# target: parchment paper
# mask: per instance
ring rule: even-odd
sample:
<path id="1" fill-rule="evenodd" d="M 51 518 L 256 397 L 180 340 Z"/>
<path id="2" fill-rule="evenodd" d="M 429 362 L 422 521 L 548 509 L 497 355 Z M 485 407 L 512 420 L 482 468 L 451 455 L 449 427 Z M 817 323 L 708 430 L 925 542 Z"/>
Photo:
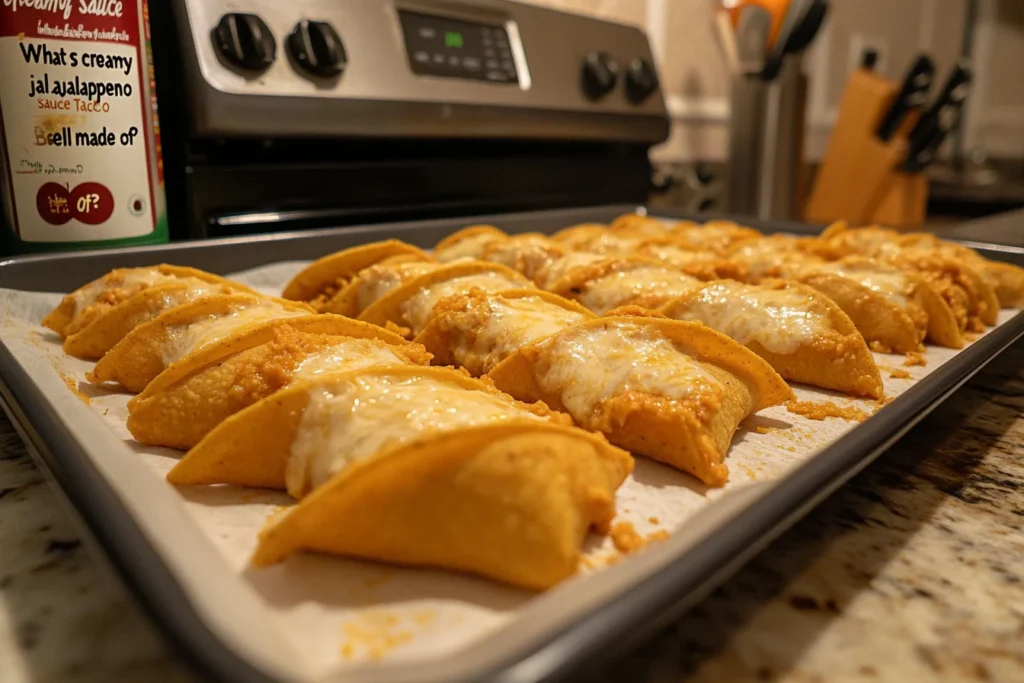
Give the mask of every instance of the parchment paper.
<path id="1" fill-rule="evenodd" d="M 246 566 L 266 519 L 291 503 L 285 494 L 228 487 L 173 487 L 162 480 L 181 452 L 134 443 L 125 427 L 127 395 L 92 387 L 84 377 L 92 364 L 63 355 L 58 337 L 37 324 L 60 299 L 60 295 L 0 290 L 1 339 L 40 386 L 44 387 L 69 422 L 104 423 L 120 443 L 102 454 L 108 475 L 123 485 L 143 469 L 157 486 L 146 496 L 137 495 L 140 483 L 125 489 L 126 506 L 140 515 L 159 503 L 186 513 L 197 532 L 176 526 L 168 512 L 166 523 L 153 534 L 171 554 L 185 555 L 201 545 L 197 533 L 216 548 L 224 572 L 253 596 L 255 606 L 248 612 L 211 604 L 210 614 L 247 639 L 256 614 L 267 639 L 279 638 L 283 644 L 279 653 L 254 641 L 249 647 L 291 677 L 312 680 L 343 667 L 347 669 L 385 660 L 418 664 L 467 652 L 502 629 L 511 627 L 535 603 L 555 604 L 562 595 L 573 595 L 573 584 L 592 581 L 596 573 L 625 569 L 639 558 L 619 554 L 609 538 L 591 536 L 579 575 L 541 597 L 474 577 L 439 571 L 405 569 L 365 562 L 303 554 L 271 569 L 251 570 Z M 631 522 L 638 533 L 656 544 L 667 534 L 693 533 L 693 516 L 726 498 L 741 502 L 736 492 L 761 482 L 777 481 L 792 468 L 860 423 L 833 418 L 815 422 L 776 406 L 748 419 L 735 437 L 727 462 L 732 474 L 727 487 L 710 491 L 691 477 L 643 458 L 618 493 L 619 521 Z M 929 346 L 926 367 L 904 367 L 902 356 L 876 354 L 888 396 L 895 397 L 957 352 Z M 236 274 L 235 279 L 275 295 L 303 263 L 285 263 Z M 857 406 L 871 414 L 881 406 L 873 401 L 850 399 L 819 390 L 797 387 L 798 399 Z M 190 576 L 197 593 L 216 572 L 208 569 L 205 576 Z M 890 369 L 908 370 L 912 379 L 889 378 Z M 73 410 L 67 396 L 75 396 L 88 410 Z M 183 561 L 176 571 L 190 573 L 192 565 Z M 1016 312 L 1002 311 L 1001 323 Z M 215 597 L 200 595 L 196 599 L 215 601 Z"/>

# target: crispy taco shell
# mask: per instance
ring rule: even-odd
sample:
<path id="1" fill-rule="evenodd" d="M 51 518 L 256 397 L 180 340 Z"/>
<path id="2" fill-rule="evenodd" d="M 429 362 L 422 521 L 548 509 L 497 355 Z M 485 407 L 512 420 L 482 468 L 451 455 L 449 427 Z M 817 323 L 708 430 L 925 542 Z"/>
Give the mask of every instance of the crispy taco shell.
<path id="1" fill-rule="evenodd" d="M 359 319 L 383 327 L 389 324 L 407 327 L 410 323 L 403 309 L 404 304 L 423 290 L 458 278 L 490 274 L 494 274 L 496 286 L 508 289 L 530 288 L 534 285 L 522 275 L 500 264 L 477 261 L 468 261 L 448 264 L 438 269 L 409 281 L 381 298 L 360 315 Z M 507 287 L 498 280 L 510 282 Z"/>
<path id="2" fill-rule="evenodd" d="M 209 296 L 239 292 L 249 292 L 247 288 L 240 289 L 232 283 L 207 283 L 202 287 L 195 287 L 195 280 L 179 279 L 147 288 L 129 297 L 93 319 L 89 324 L 65 339 L 63 346 L 65 353 L 82 359 L 95 360 L 100 358 L 135 327 L 154 318 L 165 310 Z"/>
<path id="3" fill-rule="evenodd" d="M 415 339 L 431 354 L 435 365 L 448 365 L 462 367 L 475 376 L 480 376 L 516 350 L 524 338 L 535 341 L 545 337 L 549 327 L 562 330 L 561 320 L 553 320 L 542 326 L 533 319 L 525 319 L 525 325 L 500 324 L 502 329 L 494 331 L 492 326 L 491 305 L 493 300 L 535 299 L 563 310 L 567 319 L 566 325 L 580 321 L 594 319 L 595 315 L 577 303 L 543 290 L 524 289 L 492 293 L 477 292 L 448 299 L 437 306 L 426 327 Z M 473 315 L 477 306 L 485 308 L 478 317 Z M 489 339 L 487 335 L 497 332 L 497 338 Z"/>
<path id="4" fill-rule="evenodd" d="M 834 390 L 853 395 L 877 399 L 885 394 L 878 368 L 864 339 L 848 316 L 830 299 L 811 287 L 794 283 L 760 287 L 727 282 L 711 283 L 704 288 L 681 296 L 659 310 L 671 319 L 699 321 L 731 336 L 763 358 L 786 380 Z M 801 319 L 814 328 L 809 338 L 789 338 L 779 321 L 786 318 L 784 309 L 799 311 Z M 777 300 L 782 291 L 797 295 Z M 757 316 L 756 308 L 766 312 Z M 748 307 L 755 309 L 743 315 Z"/>
<path id="5" fill-rule="evenodd" d="M 42 325 L 66 337 L 79 331 L 118 304 L 144 289 L 176 279 L 193 278 L 204 282 L 229 284 L 233 289 L 248 292 L 254 291 L 238 283 L 231 282 L 222 277 L 190 267 L 162 264 L 148 267 L 116 269 L 76 290 L 63 298 L 60 304 L 43 319 Z"/>
<path id="6" fill-rule="evenodd" d="M 320 312 L 331 313 L 356 318 L 367 308 L 397 286 L 422 274 L 441 267 L 444 265 L 434 261 L 427 261 L 417 254 L 403 254 L 387 258 L 361 271 L 339 290 L 334 296 L 319 307 Z M 372 299 L 369 304 L 364 306 L 362 302 L 362 290 L 366 283 L 366 279 L 374 275 L 373 271 L 378 268 L 388 269 L 393 273 L 396 284 Z"/>
<path id="7" fill-rule="evenodd" d="M 434 257 L 440 262 L 447 263 L 458 259 L 467 258 L 478 259 L 482 258 L 484 250 L 490 242 L 507 238 L 507 233 L 491 225 L 475 225 L 461 229 L 439 241 L 434 249 Z"/>
<path id="8" fill-rule="evenodd" d="M 547 589 L 576 572 L 581 558 L 580 548 L 590 528 L 606 529 L 615 513 L 614 493 L 632 467 L 629 455 L 577 429 L 551 424 L 531 426 L 499 425 L 446 434 L 386 455 L 357 463 L 302 500 L 293 510 L 263 532 L 252 563 L 257 566 L 277 563 L 296 551 L 307 550 L 414 566 L 438 567 L 475 574 L 533 590 Z"/>
<path id="9" fill-rule="evenodd" d="M 189 449 L 225 419 L 293 382 L 303 380 L 312 372 L 338 372 L 357 367 L 377 367 L 386 363 L 427 365 L 431 357 L 423 348 L 379 327 L 335 315 L 320 315 L 278 320 L 252 328 L 204 348 L 172 365 L 150 382 L 144 391 L 129 402 L 128 430 L 141 443 Z M 326 361 L 320 360 L 318 367 L 308 368 L 309 362 L 321 358 L 327 353 Z"/>
<path id="10" fill-rule="evenodd" d="M 173 308 L 136 327 L 99 360 L 88 378 L 93 383 L 117 383 L 132 393 L 139 393 L 168 366 L 207 345 L 239 333 L 251 325 L 264 324 L 274 319 L 314 315 L 313 309 L 304 303 L 250 294 L 229 294 L 206 298 Z"/>
<path id="11" fill-rule="evenodd" d="M 315 261 L 297 274 L 284 289 L 282 297 L 291 300 L 323 303 L 330 299 L 345 283 L 360 271 L 387 258 L 405 254 L 418 256 L 424 260 L 431 260 L 430 256 L 417 247 L 398 240 L 393 239 L 358 246 L 336 252 Z"/>
<path id="12" fill-rule="evenodd" d="M 604 433 L 614 444 L 689 472 L 710 486 L 723 486 L 728 478 L 728 467 L 723 463 L 730 441 L 740 421 L 752 412 L 787 401 L 792 395 L 791 389 L 763 359 L 731 339 L 699 323 L 675 321 L 660 317 L 611 316 L 577 325 L 533 347 L 519 351 L 500 363 L 487 376 L 498 388 L 523 401 L 542 401 L 556 410 L 568 411 L 581 426 Z M 577 343 L 576 338 L 591 333 L 599 335 L 622 328 L 668 341 L 677 352 L 691 358 L 705 386 L 713 378 L 712 389 L 699 391 L 691 397 L 677 400 L 642 389 L 628 390 L 605 398 L 596 404 L 574 412 L 569 405 L 575 384 L 545 389 L 543 364 L 556 364 L 545 356 L 560 344 L 576 345 L 576 364 L 559 372 L 582 378 L 587 373 L 617 373 L 622 363 L 633 364 L 648 373 L 663 374 L 628 346 L 610 354 L 590 343 Z M 588 347 L 599 357 L 588 358 Z"/>

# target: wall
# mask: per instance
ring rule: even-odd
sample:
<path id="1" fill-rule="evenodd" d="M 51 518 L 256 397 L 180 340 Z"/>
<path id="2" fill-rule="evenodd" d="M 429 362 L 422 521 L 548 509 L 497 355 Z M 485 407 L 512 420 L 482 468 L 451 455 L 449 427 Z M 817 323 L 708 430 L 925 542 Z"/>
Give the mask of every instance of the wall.
<path id="1" fill-rule="evenodd" d="M 659 160 L 723 159 L 727 151 L 728 77 L 711 27 L 717 3 L 713 0 L 531 0 L 535 3 L 645 27 L 660 63 L 661 78 L 674 125 L 671 139 L 654 153 Z M 967 0 L 833 0 L 829 18 L 804 60 L 810 83 L 808 110 L 808 154 L 818 158 L 825 146 L 848 71 L 857 61 L 861 46 L 868 44 L 884 47 L 885 54 L 878 70 L 899 80 L 917 52 L 926 51 L 937 62 L 940 82 L 958 57 L 964 28 Z M 1024 0 L 980 0 L 975 59 L 977 87 L 967 111 L 967 145 L 982 145 L 997 155 L 1024 154 Z"/>

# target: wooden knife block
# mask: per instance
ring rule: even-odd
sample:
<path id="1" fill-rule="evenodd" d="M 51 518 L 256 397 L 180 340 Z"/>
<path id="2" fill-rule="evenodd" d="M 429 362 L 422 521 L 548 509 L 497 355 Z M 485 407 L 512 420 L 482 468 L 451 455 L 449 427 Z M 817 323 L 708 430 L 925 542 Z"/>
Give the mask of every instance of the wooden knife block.
<path id="1" fill-rule="evenodd" d="M 923 223 L 927 207 L 928 183 L 924 174 L 907 174 L 897 171 L 906 156 L 908 148 L 906 134 L 916 121 L 909 116 L 896 134 L 886 143 L 874 134 L 898 93 L 898 84 L 871 71 L 858 69 L 851 75 L 844 92 L 837 120 L 822 164 L 815 179 L 805 210 L 805 219 L 812 222 L 827 223 L 842 219 L 855 224 L 879 223 L 893 227 L 918 227 Z"/>

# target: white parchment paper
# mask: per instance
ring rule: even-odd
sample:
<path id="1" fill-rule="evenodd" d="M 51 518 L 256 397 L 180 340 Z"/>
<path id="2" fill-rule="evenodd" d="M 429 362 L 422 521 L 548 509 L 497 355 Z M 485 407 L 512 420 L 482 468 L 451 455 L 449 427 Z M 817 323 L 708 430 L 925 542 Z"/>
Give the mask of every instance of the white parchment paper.
<path id="1" fill-rule="evenodd" d="M 694 521 L 701 511 L 747 500 L 738 492 L 774 485 L 794 467 L 860 424 L 836 418 L 816 422 L 776 407 L 749 418 L 736 435 L 727 461 L 732 474 L 727 487 L 709 491 L 693 478 L 643 458 L 618 493 L 619 521 L 630 521 L 640 535 L 657 542 L 636 556 L 622 556 L 608 538 L 590 537 L 580 575 L 541 596 L 480 579 L 441 571 L 415 570 L 305 553 L 271 569 L 251 570 L 247 564 L 266 519 L 292 502 L 285 494 L 229 487 L 172 487 L 163 480 L 181 452 L 134 443 L 125 427 L 127 395 L 92 387 L 84 377 L 92 364 L 63 355 L 58 337 L 37 323 L 60 300 L 60 295 L 0 290 L 0 338 L 82 439 L 106 476 L 119 488 L 129 513 L 137 517 L 219 633 L 247 657 L 285 677 L 313 680 L 339 670 L 380 668 L 382 661 L 421 665 L 523 645 L 531 635 L 540 637 L 545 617 L 564 619 L 572 616 L 561 603 L 620 589 L 648 554 L 682 551 L 675 538 L 685 534 L 693 545 L 715 526 Z M 895 397 L 958 352 L 929 346 L 926 366 L 904 367 L 902 356 L 876 354 L 888 396 Z M 238 274 L 234 278 L 269 294 L 276 294 L 304 263 L 283 263 Z M 857 406 L 871 414 L 880 408 L 876 402 L 852 399 L 798 386 L 799 399 Z M 603 583 L 594 580 L 613 571 L 624 578 Z M 889 378 L 893 369 L 909 371 L 911 379 Z M 1002 311 L 1001 323 L 1016 312 Z"/>

